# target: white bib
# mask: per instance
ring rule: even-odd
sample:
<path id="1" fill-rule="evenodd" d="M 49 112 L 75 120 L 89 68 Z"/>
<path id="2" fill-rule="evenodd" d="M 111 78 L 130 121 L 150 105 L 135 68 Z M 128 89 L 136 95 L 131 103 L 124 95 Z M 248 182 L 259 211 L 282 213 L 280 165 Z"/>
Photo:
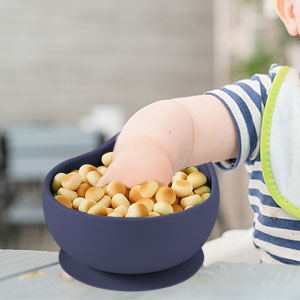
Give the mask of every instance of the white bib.
<path id="1" fill-rule="evenodd" d="M 298 71 L 287 67 L 282 67 L 276 76 L 271 87 L 264 112 L 262 124 L 261 139 L 261 159 L 263 176 L 268 190 L 278 205 L 290 214 L 300 219 L 300 84 Z"/>

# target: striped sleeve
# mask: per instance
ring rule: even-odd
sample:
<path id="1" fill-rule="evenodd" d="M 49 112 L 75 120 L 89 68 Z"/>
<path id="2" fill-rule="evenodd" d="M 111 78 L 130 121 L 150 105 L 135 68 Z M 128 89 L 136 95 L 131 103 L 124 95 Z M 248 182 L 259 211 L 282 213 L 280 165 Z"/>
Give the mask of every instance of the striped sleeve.
<path id="1" fill-rule="evenodd" d="M 238 156 L 239 157 L 215 163 L 221 170 L 230 170 L 235 168 L 242 164 L 255 160 L 259 153 L 260 143 L 259 144 L 261 127 L 262 117 L 269 90 L 276 73 L 280 67 L 276 65 L 272 65 L 270 69 L 269 75 L 261 74 L 255 74 L 252 78 L 243 80 L 227 85 L 220 89 L 217 89 L 206 92 L 205 94 L 213 95 L 223 102 L 223 103 L 230 113 L 235 125 L 237 131 L 239 147 Z"/>

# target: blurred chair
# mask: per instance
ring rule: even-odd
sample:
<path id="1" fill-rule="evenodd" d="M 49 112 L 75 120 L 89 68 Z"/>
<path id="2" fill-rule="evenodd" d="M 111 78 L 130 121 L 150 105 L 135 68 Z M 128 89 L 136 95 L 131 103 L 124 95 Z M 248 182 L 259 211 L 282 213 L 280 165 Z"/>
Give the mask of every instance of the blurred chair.
<path id="1" fill-rule="evenodd" d="M 2 149 L 1 154 L 3 170 L 0 190 L 3 194 L 2 199 L 2 205 L 0 202 L 2 225 L 2 235 L 4 235 L 4 245 L 11 232 L 17 230 L 17 227 L 28 225 L 39 225 L 44 224 L 41 195 L 43 177 L 57 164 L 67 159 L 84 153 L 94 149 L 103 142 L 103 138 L 100 133 L 84 131 L 76 127 L 39 126 L 33 126 L 12 127 L 5 130 L 2 140 Z"/>

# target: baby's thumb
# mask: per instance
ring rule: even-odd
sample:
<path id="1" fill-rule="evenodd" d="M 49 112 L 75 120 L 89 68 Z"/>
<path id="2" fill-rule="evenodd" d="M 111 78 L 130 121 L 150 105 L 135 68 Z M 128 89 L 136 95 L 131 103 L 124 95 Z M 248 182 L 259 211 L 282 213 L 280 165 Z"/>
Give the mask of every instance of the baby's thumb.
<path id="1" fill-rule="evenodd" d="M 102 186 L 106 185 L 112 181 L 119 181 L 126 185 L 131 184 L 129 181 L 130 174 L 128 173 L 130 170 L 130 165 L 129 167 L 127 161 L 121 158 L 116 158 L 109 166 L 106 171 L 97 184 L 98 186 Z"/>
<path id="2" fill-rule="evenodd" d="M 101 187 L 105 185 L 106 185 L 113 180 L 115 180 L 116 176 L 114 176 L 116 172 L 114 172 L 112 164 L 109 167 L 100 179 L 96 185 L 97 186 L 101 186 Z M 115 179 L 112 179 L 113 178 Z"/>
<path id="3" fill-rule="evenodd" d="M 108 175 L 106 175 L 104 174 L 101 178 L 96 184 L 96 186 L 100 186 L 102 187 L 108 184 L 109 182 Z"/>

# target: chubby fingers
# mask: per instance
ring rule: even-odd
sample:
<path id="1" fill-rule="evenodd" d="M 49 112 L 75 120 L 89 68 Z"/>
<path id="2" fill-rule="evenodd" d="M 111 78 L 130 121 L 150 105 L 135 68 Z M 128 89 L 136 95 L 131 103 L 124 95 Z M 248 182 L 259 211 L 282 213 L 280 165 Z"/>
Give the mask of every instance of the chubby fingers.
<path id="1" fill-rule="evenodd" d="M 125 184 L 129 188 L 148 180 L 154 180 L 164 185 L 166 185 L 172 180 L 173 170 L 169 161 L 165 157 L 161 157 L 153 156 L 149 158 L 131 153 L 125 153 L 116 156 L 111 164 L 107 170 L 96 185 L 103 186 L 114 180 L 119 181 Z"/>

